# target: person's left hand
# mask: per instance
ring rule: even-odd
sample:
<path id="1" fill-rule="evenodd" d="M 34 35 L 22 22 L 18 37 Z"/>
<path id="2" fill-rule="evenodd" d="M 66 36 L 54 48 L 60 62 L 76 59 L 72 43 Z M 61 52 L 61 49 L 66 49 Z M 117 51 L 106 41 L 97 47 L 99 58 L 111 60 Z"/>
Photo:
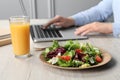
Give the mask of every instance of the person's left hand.
<path id="1" fill-rule="evenodd" d="M 108 23 L 96 22 L 92 22 L 94 23 L 87 24 L 76 29 L 75 34 L 77 35 L 81 34 L 79 35 L 83 35 L 82 36 L 87 34 L 91 32 L 96 32 L 108 34 L 113 32 L 112 27 L 112 23 Z"/>

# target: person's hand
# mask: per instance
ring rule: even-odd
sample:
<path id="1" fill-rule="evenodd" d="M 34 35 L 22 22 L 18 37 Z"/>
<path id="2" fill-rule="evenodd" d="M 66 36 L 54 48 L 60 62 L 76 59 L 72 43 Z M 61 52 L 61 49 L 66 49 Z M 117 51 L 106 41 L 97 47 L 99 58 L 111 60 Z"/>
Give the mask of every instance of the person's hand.
<path id="1" fill-rule="evenodd" d="M 112 27 L 112 23 L 108 23 L 96 22 L 92 22 L 94 23 L 87 24 L 76 29 L 75 34 L 78 35 L 79 35 L 79 34 L 83 36 L 91 32 L 96 32 L 108 34 L 113 32 Z"/>
<path id="2" fill-rule="evenodd" d="M 60 16 L 55 16 L 54 18 L 50 20 L 47 24 L 43 25 L 43 28 L 46 28 L 52 24 L 58 26 L 67 27 L 71 26 L 75 24 L 73 19 L 71 18 L 67 18 Z"/>

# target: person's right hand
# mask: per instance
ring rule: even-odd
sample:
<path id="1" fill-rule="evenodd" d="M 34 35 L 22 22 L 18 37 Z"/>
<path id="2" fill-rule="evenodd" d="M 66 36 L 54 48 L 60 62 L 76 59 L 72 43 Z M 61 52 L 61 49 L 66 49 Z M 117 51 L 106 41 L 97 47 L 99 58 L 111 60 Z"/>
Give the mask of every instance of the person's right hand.
<path id="1" fill-rule="evenodd" d="M 86 35 L 91 32 L 97 32 L 107 34 L 111 34 L 113 31 L 112 23 L 96 22 L 92 22 L 94 23 L 90 23 L 80 27 L 76 29 L 75 34 L 78 35 L 80 34 L 82 36 Z"/>
<path id="2" fill-rule="evenodd" d="M 52 24 L 58 26 L 64 27 L 68 27 L 74 25 L 75 23 L 73 19 L 71 18 L 67 18 L 60 16 L 55 16 L 54 18 L 49 21 L 49 22 L 44 25 L 43 26 L 44 29 L 48 27 Z"/>

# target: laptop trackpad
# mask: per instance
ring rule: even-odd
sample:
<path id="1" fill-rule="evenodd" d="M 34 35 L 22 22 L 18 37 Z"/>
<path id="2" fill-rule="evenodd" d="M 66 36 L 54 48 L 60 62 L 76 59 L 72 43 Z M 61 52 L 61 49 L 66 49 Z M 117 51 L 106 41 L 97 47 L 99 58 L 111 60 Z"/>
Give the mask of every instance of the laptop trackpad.
<path id="1" fill-rule="evenodd" d="M 76 36 L 76 38 L 80 37 L 78 34 L 78 36 L 74 34 L 76 27 L 71 27 L 69 28 L 61 29 L 60 31 L 61 35 L 65 38 L 75 38 Z"/>

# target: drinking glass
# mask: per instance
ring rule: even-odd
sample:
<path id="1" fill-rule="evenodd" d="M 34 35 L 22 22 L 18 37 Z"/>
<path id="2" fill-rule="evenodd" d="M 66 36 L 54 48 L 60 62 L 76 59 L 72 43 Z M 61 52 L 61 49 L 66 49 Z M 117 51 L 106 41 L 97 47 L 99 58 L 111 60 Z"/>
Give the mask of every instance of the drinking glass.
<path id="1" fill-rule="evenodd" d="M 12 18 L 11 16 L 9 20 L 10 26 L 11 35 L 12 41 L 13 51 L 15 55 L 15 57 L 26 57 L 30 55 L 30 20 L 28 16 L 12 16 Z"/>

